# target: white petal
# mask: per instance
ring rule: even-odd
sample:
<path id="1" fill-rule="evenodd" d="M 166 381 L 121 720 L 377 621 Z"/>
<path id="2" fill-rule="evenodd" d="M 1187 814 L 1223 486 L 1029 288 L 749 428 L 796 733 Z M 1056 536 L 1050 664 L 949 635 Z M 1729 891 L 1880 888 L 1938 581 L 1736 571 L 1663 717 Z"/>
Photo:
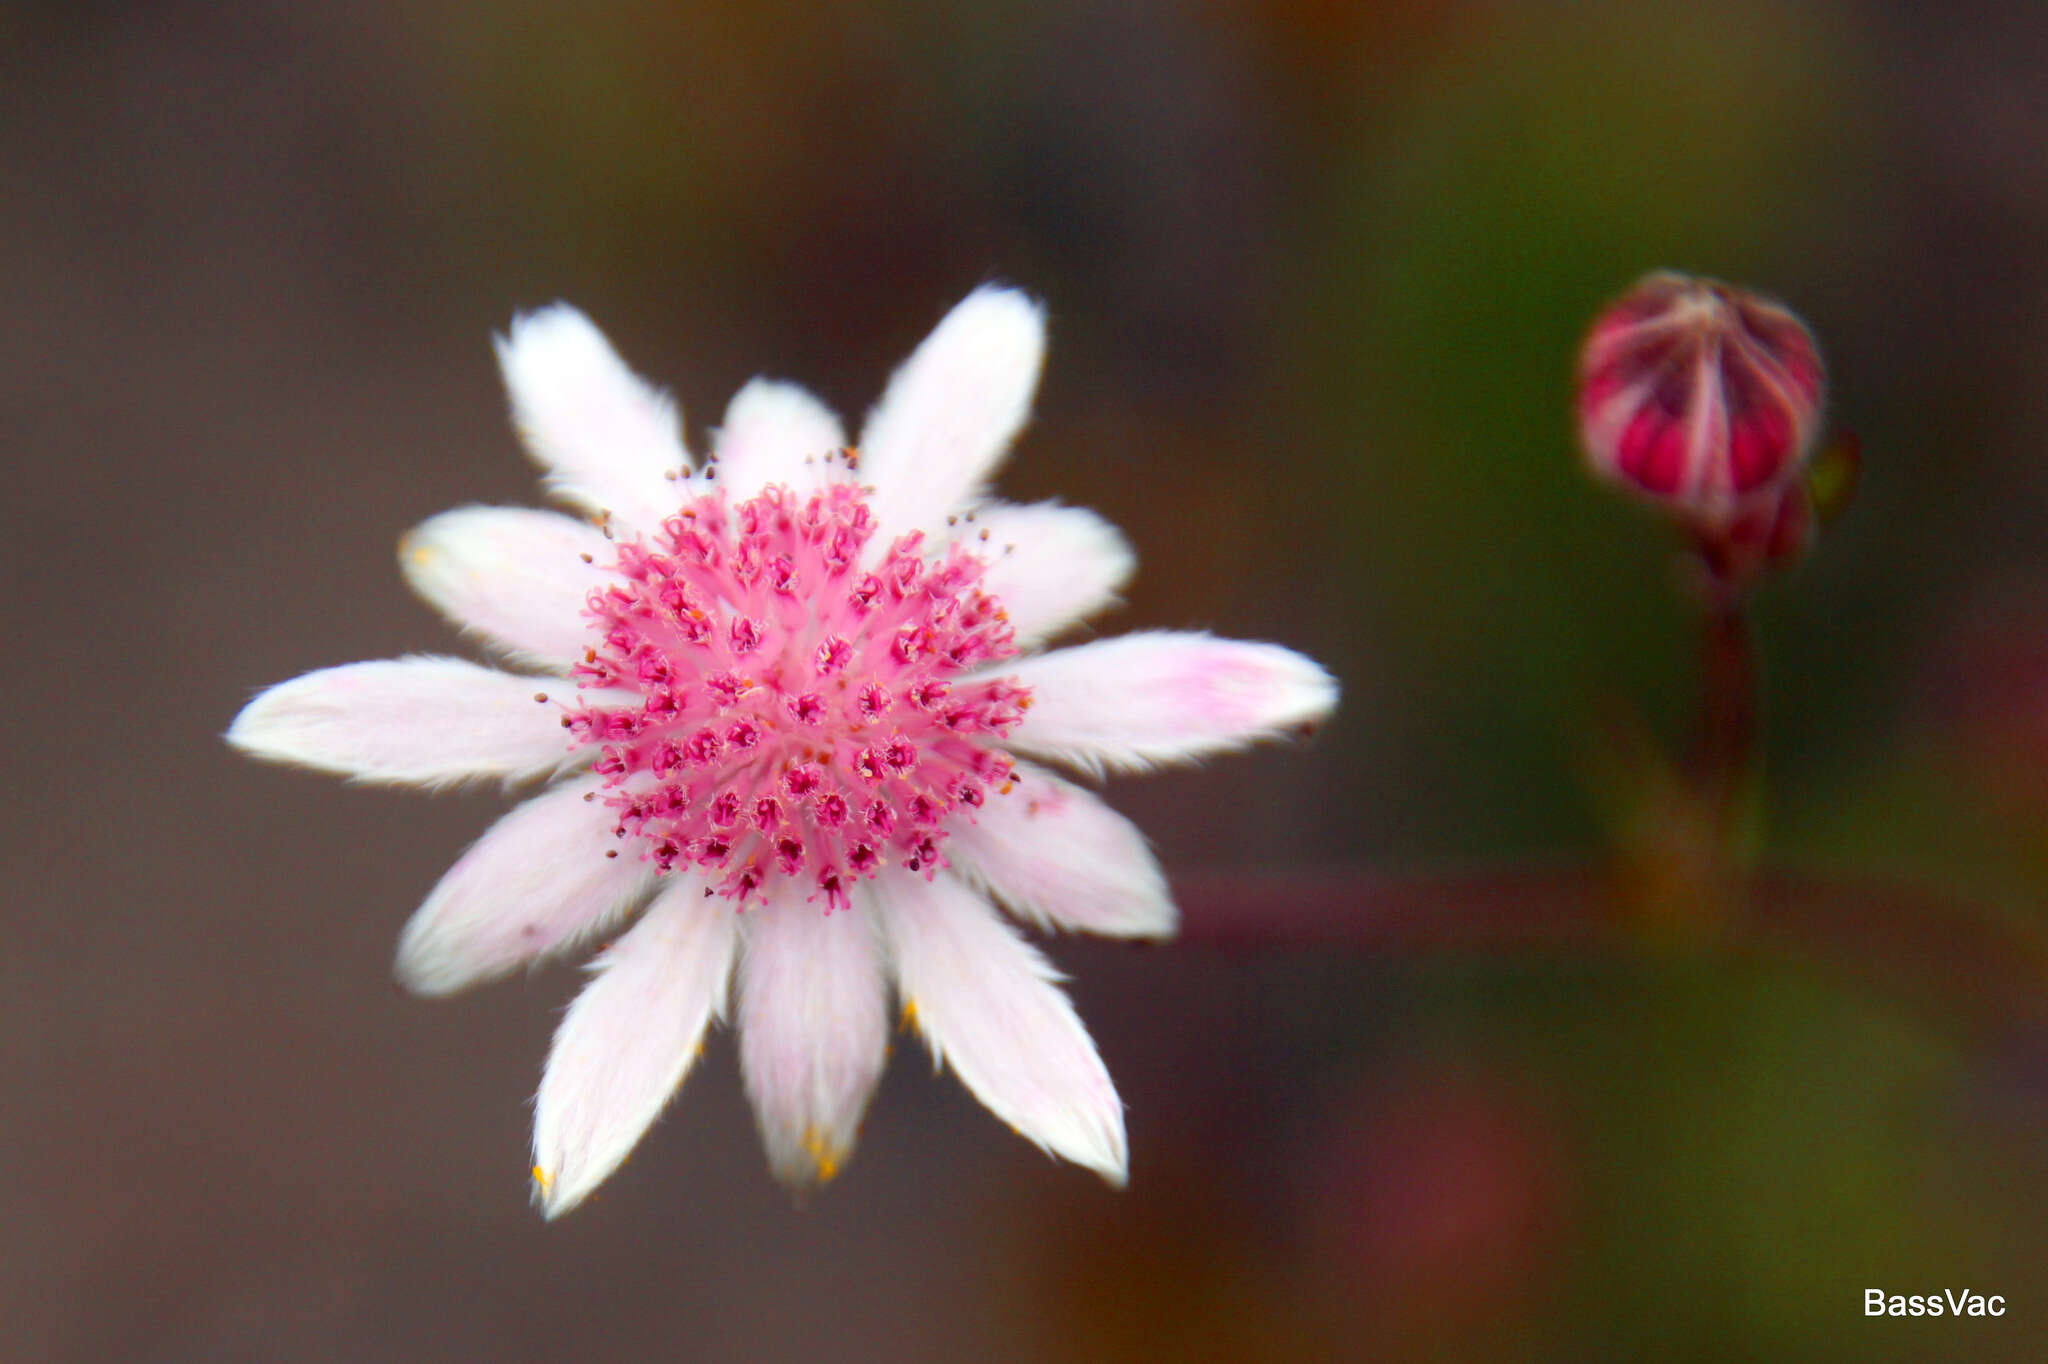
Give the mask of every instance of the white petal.
<path id="1" fill-rule="evenodd" d="M 1044 958 L 1004 922 L 984 899 L 951 874 L 928 883 L 916 874 L 896 873 L 870 891 L 882 908 L 906 1012 L 922 1031 L 938 1066 L 949 1062 L 964 1084 L 992 1113 L 1045 1150 L 1093 1169 L 1118 1186 L 1126 1179 L 1127 1157 L 1122 1107 L 1095 1048 Z"/>
<path id="2" fill-rule="evenodd" d="M 681 505 L 681 492 L 670 475 L 679 477 L 687 461 L 674 402 L 633 374 L 594 325 L 579 311 L 562 303 L 514 318 L 509 334 L 496 344 L 518 431 L 534 456 L 547 470 L 550 490 L 592 513 L 609 511 L 626 530 L 650 531 Z"/>
<path id="3" fill-rule="evenodd" d="M 436 786 L 487 776 L 515 780 L 547 771 L 566 762 L 569 748 L 557 708 L 534 701 L 548 683 L 449 657 L 410 657 L 345 665 L 307 674 L 261 692 L 236 718 L 225 735 L 230 743 L 257 757 L 344 774 L 361 780 Z"/>
<path id="4" fill-rule="evenodd" d="M 783 483 L 799 489 L 815 485 L 840 464 L 827 465 L 825 457 L 846 446 L 845 434 L 836 414 L 798 385 L 756 378 L 748 383 L 732 398 L 713 443 L 716 454 L 716 482 L 734 499 L 747 499 L 771 483 Z"/>
<path id="5" fill-rule="evenodd" d="M 616 550 L 594 526 L 553 512 L 519 508 L 464 507 L 429 518 L 401 541 L 398 552 L 402 569 L 414 589 L 458 626 L 482 634 L 489 642 L 521 660 L 537 666 L 559 667 L 578 658 L 595 637 L 595 627 L 583 613 L 587 594 L 606 580 Z"/>
<path id="6" fill-rule="evenodd" d="M 1043 769 L 1020 763 L 1016 787 L 1006 795 L 991 796 L 976 814 L 976 822 L 956 824 L 945 846 L 957 870 L 972 883 L 989 890 L 1016 915 L 1042 928 L 1080 931 L 1115 937 L 1164 938 L 1174 934 L 1179 919 L 1163 873 L 1137 828 L 1095 795 Z"/>
<path id="7" fill-rule="evenodd" d="M 1033 689 L 1030 708 L 1005 742 L 1018 750 L 1072 764 L 1084 770 L 1142 770 L 1161 763 L 1190 760 L 1244 746 L 1318 721 L 1335 707 L 1338 691 L 1335 681 L 1315 662 L 1277 645 L 1218 639 L 1201 633 L 1151 632 L 1128 635 L 1055 651 L 1001 668 Z"/>
<path id="8" fill-rule="evenodd" d="M 875 487 L 874 510 L 887 540 L 913 528 L 937 535 L 947 515 L 968 501 L 974 489 L 990 474 L 1026 420 L 1044 354 L 1044 315 L 1041 306 L 1019 291 L 985 285 L 958 304 L 900 368 L 867 423 L 860 448 L 860 476 Z"/>
<path id="9" fill-rule="evenodd" d="M 1028 646 L 1114 603 L 1135 568 L 1135 557 L 1119 531 L 1095 512 L 1049 502 L 1027 505 L 996 504 L 975 511 L 972 520 L 962 520 L 957 533 L 962 545 L 983 555 L 988 567 L 982 586 L 1000 600 L 1021 646 Z"/>
<path id="10" fill-rule="evenodd" d="M 556 1034 L 537 1098 L 534 1143 L 534 1194 L 550 1219 L 574 1207 L 623 1161 L 674 1094 L 694 1060 L 707 1025 L 723 1014 L 736 935 L 734 910 L 725 899 L 707 899 L 695 878 L 679 876 L 657 897 L 641 920 L 590 965 L 595 976 L 574 1001 Z"/>
<path id="11" fill-rule="evenodd" d="M 601 779 L 588 777 L 568 782 L 524 803 L 501 818 L 447 871 L 402 931 L 396 963 L 396 978 L 410 990 L 423 995 L 445 995 L 506 972 L 535 959 L 569 949 L 612 924 L 645 893 L 654 876 L 630 845 L 615 837 L 613 813 L 602 802 Z"/>
<path id="12" fill-rule="evenodd" d="M 740 960 L 738 1019 L 742 1068 L 775 1176 L 789 1185 L 804 1186 L 833 1178 L 852 1151 L 859 1123 L 881 1073 L 888 1043 L 886 988 L 871 911 L 864 904 L 829 916 L 796 893 L 743 915 L 744 950 Z"/>

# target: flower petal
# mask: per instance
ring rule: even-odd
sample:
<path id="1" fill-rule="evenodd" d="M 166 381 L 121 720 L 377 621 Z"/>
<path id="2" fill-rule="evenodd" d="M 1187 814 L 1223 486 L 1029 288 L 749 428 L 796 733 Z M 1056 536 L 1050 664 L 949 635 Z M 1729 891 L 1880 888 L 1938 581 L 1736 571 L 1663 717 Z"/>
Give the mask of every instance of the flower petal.
<path id="1" fill-rule="evenodd" d="M 518 806 L 495 823 L 444 875 L 401 932 L 395 972 L 403 986 L 421 995 L 446 995 L 499 975 L 535 959 L 568 949 L 608 926 L 643 896 L 654 878 L 648 864 L 620 846 L 608 808 L 590 797 L 604 789 L 599 778 L 588 777 L 565 783 Z"/>
<path id="2" fill-rule="evenodd" d="M 971 520 L 962 520 L 959 538 L 966 547 L 982 554 L 988 566 L 982 587 L 1000 599 L 1020 646 L 1028 646 L 1112 604 L 1135 568 L 1135 556 L 1117 529 L 1093 511 L 1047 502 L 1027 505 L 995 504 L 975 511 Z"/>
<path id="3" fill-rule="evenodd" d="M 514 780 L 543 773 L 568 760 L 558 710 L 535 702 L 538 679 L 514 675 L 454 658 L 417 656 L 347 665 L 309 673 L 266 690 L 251 701 L 233 721 L 225 738 L 252 756 L 348 775 L 360 780 L 438 786 L 486 776 Z"/>
<path id="4" fill-rule="evenodd" d="M 590 964 L 594 977 L 577 997 L 556 1033 L 537 1098 L 534 1143 L 534 1195 L 547 1217 L 553 1218 L 577 1205 L 625 1159 L 680 1085 L 696 1055 L 705 1028 L 724 1011 L 736 936 L 734 911 L 725 900 L 707 900 L 693 877 L 674 877 L 637 924 Z"/>
<path id="5" fill-rule="evenodd" d="M 938 1066 L 950 1062 L 960 1079 L 990 1111 L 1045 1150 L 1093 1169 L 1119 1187 L 1126 1179 L 1127 1151 L 1121 1103 L 1093 1044 L 1044 958 L 999 917 L 988 903 L 957 878 L 945 874 L 928 883 L 916 875 L 899 872 L 871 892 L 882 907 L 906 1013 L 920 1028 Z"/>
<path id="6" fill-rule="evenodd" d="M 1080 931 L 1115 937 L 1164 938 L 1174 934 L 1179 920 L 1162 871 L 1137 827 L 1095 795 L 1043 769 L 1020 763 L 1016 788 L 1007 795 L 990 797 L 976 815 L 977 822 L 956 825 L 945 847 L 957 870 L 976 886 L 987 889 L 1018 917 L 1041 928 Z"/>
<path id="7" fill-rule="evenodd" d="M 1011 747 L 1087 770 L 1142 770 L 1163 763 L 1196 759 L 1278 736 L 1321 719 L 1335 707 L 1337 682 L 1313 661 L 1276 645 L 1219 639 L 1202 633 L 1151 632 L 1128 635 L 1060 650 L 1005 666 L 1003 670 L 1033 689 L 1030 708 L 1006 741 Z"/>
<path id="8" fill-rule="evenodd" d="M 774 1174 L 787 1185 L 803 1186 L 832 1179 L 852 1151 L 860 1121 L 883 1068 L 888 1038 L 886 987 L 871 912 L 863 905 L 829 916 L 798 891 L 744 914 L 738 1012 L 741 1063 Z"/>
<path id="9" fill-rule="evenodd" d="M 616 550 L 594 526 L 550 511 L 469 506 L 431 517 L 400 541 L 400 564 L 412 588 L 459 627 L 482 634 L 492 645 L 534 666 L 561 667 L 580 656 L 596 633 L 584 610 L 586 595 L 605 580 Z"/>
<path id="10" fill-rule="evenodd" d="M 1019 291 L 984 285 L 955 307 L 897 372 L 866 425 L 860 449 L 860 475 L 875 487 L 874 511 L 887 539 L 914 528 L 937 534 L 946 519 L 992 471 L 1027 418 L 1045 349 L 1042 307 Z"/>
<path id="11" fill-rule="evenodd" d="M 627 529 L 650 531 L 682 503 L 674 481 L 688 464 L 674 402 L 632 373 L 599 331 L 582 313 L 564 303 L 514 318 L 508 335 L 496 344 L 519 432 L 535 458 L 547 469 L 549 490 L 588 511 L 609 512 Z"/>
<path id="12" fill-rule="evenodd" d="M 749 498 L 771 483 L 784 483 L 798 489 L 820 482 L 827 467 L 824 457 L 846 446 L 845 434 L 837 416 L 810 393 L 794 384 L 757 378 L 744 385 L 729 403 L 723 423 L 714 437 L 717 481 L 734 501 Z"/>

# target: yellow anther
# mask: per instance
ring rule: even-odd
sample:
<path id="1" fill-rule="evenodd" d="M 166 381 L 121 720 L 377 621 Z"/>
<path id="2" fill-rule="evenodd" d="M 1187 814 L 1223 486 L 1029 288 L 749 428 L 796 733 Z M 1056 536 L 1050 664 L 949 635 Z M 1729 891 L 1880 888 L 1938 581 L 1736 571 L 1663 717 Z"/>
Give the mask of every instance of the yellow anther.
<path id="1" fill-rule="evenodd" d="M 841 1167 L 843 1152 L 833 1146 L 822 1131 L 816 1127 L 807 1127 L 803 1138 L 804 1152 L 812 1159 L 820 1182 L 828 1182 L 835 1178 Z"/>

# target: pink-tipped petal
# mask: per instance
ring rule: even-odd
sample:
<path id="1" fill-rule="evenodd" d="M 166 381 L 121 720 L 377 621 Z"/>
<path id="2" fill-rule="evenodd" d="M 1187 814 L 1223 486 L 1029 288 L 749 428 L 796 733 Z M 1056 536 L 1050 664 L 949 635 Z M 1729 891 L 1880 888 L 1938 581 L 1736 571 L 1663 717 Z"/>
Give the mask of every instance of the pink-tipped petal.
<path id="1" fill-rule="evenodd" d="M 654 876 L 635 849 L 616 837 L 610 811 L 591 796 L 603 788 L 594 778 L 568 782 L 519 806 L 498 820 L 445 874 L 407 924 L 400 938 L 395 975 L 405 987 L 420 995 L 446 995 L 579 944 L 610 925 L 645 894 Z"/>
<path id="2" fill-rule="evenodd" d="M 977 811 L 977 822 L 960 826 L 946 847 L 957 871 L 986 890 L 1016 916 L 1039 927 L 1130 938 L 1168 938 L 1175 932 L 1179 918 L 1162 871 L 1137 828 L 1095 795 L 1041 768 L 1019 763 L 1015 788 Z"/>
<path id="3" fill-rule="evenodd" d="M 1045 959 L 1010 927 L 979 894 L 949 874 L 928 883 L 916 876 L 893 876 L 872 892 L 882 909 L 905 1011 L 925 1037 L 937 1065 L 950 1064 L 963 1083 L 994 1115 L 1045 1150 L 1094 1170 L 1119 1187 L 1127 1178 L 1127 1152 L 1122 1107 L 1102 1061 Z"/>
<path id="4" fill-rule="evenodd" d="M 888 1043 L 887 990 L 871 912 L 858 899 L 849 911 L 828 914 L 793 891 L 744 914 L 737 1022 L 743 1071 L 774 1175 L 789 1186 L 802 1187 L 833 1179 L 851 1153 L 862 1116 L 882 1071 Z"/>
<path id="5" fill-rule="evenodd" d="M 603 567 L 616 555 L 613 545 L 593 526 L 553 512 L 519 508 L 464 507 L 430 518 L 400 541 L 399 562 L 412 588 L 456 625 L 481 635 L 492 645 L 527 664 L 560 669 L 581 657 L 591 641 L 592 629 L 583 609 L 589 592 L 608 580 Z"/>
<path id="6" fill-rule="evenodd" d="M 1090 643 L 1004 665 L 1004 670 L 1032 691 L 1032 704 L 1007 741 L 1013 749 L 1067 763 L 1086 771 L 1147 769 L 1160 764 L 1193 760 L 1305 728 L 1328 716 L 1337 701 L 1337 683 L 1315 662 L 1277 645 L 1218 639 L 1202 633 L 1149 632 Z"/>
<path id="7" fill-rule="evenodd" d="M 679 413 L 671 400 L 630 371 L 598 329 L 582 313 L 564 303 L 517 317 L 497 349 L 517 428 L 533 456 L 548 472 L 547 486 L 558 496 L 593 513 L 609 513 L 622 528 L 652 530 L 681 501 L 675 481 L 687 466 Z"/>
<path id="8" fill-rule="evenodd" d="M 994 504 L 978 510 L 955 528 L 958 541 L 983 557 L 988 566 L 985 585 L 1002 603 L 1020 646 L 1032 644 L 1115 603 L 1119 592 L 1135 570 L 1135 556 L 1117 528 L 1092 511 L 1048 502 L 1028 505 Z"/>
<path id="9" fill-rule="evenodd" d="M 535 702 L 536 690 L 547 683 L 447 657 L 409 657 L 347 665 L 313 672 L 268 689 L 252 700 L 234 720 L 225 737 L 230 743 L 255 757 L 346 775 L 364 781 L 439 786 L 480 778 L 522 779 L 543 773 L 565 762 L 568 748 L 558 710 Z"/>
<path id="10" fill-rule="evenodd" d="M 1044 349 L 1044 310 L 1018 290 L 984 285 L 955 307 L 896 373 L 864 429 L 859 476 L 876 488 L 875 511 L 890 536 L 916 528 L 935 535 L 944 529 L 945 516 L 965 503 L 997 464 L 1026 420 L 1038 380 Z"/>
<path id="11" fill-rule="evenodd" d="M 576 1206 L 625 1159 L 680 1086 L 696 1055 L 706 1027 L 724 1011 L 735 941 L 735 916 L 727 905 L 706 901 L 690 877 L 679 877 L 654 901 L 638 923 L 591 963 L 593 978 L 576 998 L 556 1034 L 537 1098 L 534 1143 L 534 1197 L 551 1219 Z"/>
<path id="12" fill-rule="evenodd" d="M 836 415 L 809 392 L 794 384 L 756 378 L 734 395 L 714 440 L 717 482 L 732 496 L 746 499 L 772 483 L 783 483 L 797 489 L 811 488 L 841 466 L 836 455 L 845 444 L 845 433 Z"/>

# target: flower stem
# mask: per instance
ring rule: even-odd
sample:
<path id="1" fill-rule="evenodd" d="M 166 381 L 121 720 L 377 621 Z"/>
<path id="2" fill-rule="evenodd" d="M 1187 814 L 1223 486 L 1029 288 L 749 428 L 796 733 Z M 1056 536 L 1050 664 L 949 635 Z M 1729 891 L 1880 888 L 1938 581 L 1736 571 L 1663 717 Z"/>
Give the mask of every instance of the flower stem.
<path id="1" fill-rule="evenodd" d="M 1702 700 L 1698 731 L 1689 774 L 1700 801 L 1713 816 L 1717 858 L 1724 866 L 1732 860 L 1736 842 L 1742 832 L 1758 760 L 1760 693 L 1758 658 L 1744 597 L 1737 593 L 1715 594 L 1704 604 L 1702 620 Z"/>
<path id="2" fill-rule="evenodd" d="M 1173 891 L 1184 913 L 1183 943 L 1229 951 L 1344 950 L 1380 958 L 1565 956 L 1647 961 L 1663 959 L 1631 926 L 1628 879 L 1602 863 L 1556 863 L 1405 874 L 1334 868 L 1308 873 L 1204 872 L 1176 878 Z M 2048 1026 L 2048 945 L 1980 907 L 1933 892 L 1862 878 L 1765 867 L 1736 878 L 1751 913 L 1734 925 L 1719 946 L 1736 957 L 1804 964 L 1875 996 L 1900 1002 L 1965 1033 L 1992 1036 L 2020 1026 Z"/>

